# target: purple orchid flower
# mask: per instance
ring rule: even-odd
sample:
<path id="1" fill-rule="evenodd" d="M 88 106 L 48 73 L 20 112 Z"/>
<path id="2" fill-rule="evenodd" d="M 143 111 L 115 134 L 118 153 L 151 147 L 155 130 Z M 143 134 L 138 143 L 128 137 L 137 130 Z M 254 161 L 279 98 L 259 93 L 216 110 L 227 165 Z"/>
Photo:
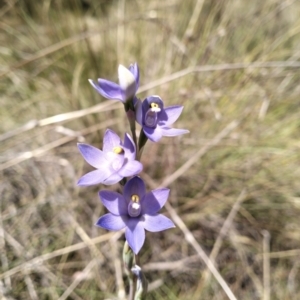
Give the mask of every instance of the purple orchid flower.
<path id="1" fill-rule="evenodd" d="M 94 89 L 104 97 L 108 99 L 117 100 L 122 101 L 120 102 L 127 103 L 125 102 L 134 98 L 139 86 L 139 69 L 137 63 L 132 64 L 134 65 L 130 65 L 128 69 L 122 65 L 119 65 L 118 72 L 119 81 L 119 85 L 115 83 L 102 78 L 98 78 L 98 82 L 94 82 L 93 80 L 89 79 L 90 84 L 94 87 Z"/>
<path id="2" fill-rule="evenodd" d="M 152 232 L 157 232 L 175 227 L 174 223 L 169 218 L 157 213 L 165 204 L 168 198 L 170 190 L 165 188 L 153 190 L 153 191 L 146 193 L 145 183 L 142 179 L 136 176 L 129 180 L 124 187 L 123 195 L 116 192 L 105 190 L 99 192 L 100 198 L 104 206 L 108 209 L 109 213 L 102 216 L 95 225 L 110 230 L 115 231 L 120 230 L 125 228 L 125 236 L 128 243 L 133 252 L 137 254 L 143 246 L 145 238 L 145 230 Z"/>
<path id="3" fill-rule="evenodd" d="M 115 184 L 125 177 L 133 176 L 138 174 L 142 171 L 143 167 L 139 161 L 135 160 L 136 156 L 136 148 L 131 136 L 125 133 L 124 144 L 115 132 L 109 129 L 107 129 L 104 136 L 103 143 L 103 151 L 100 150 L 88 144 L 78 143 L 78 147 L 83 157 L 89 164 L 97 169 L 86 174 L 78 180 L 78 186 L 87 186 L 102 183 L 108 185 Z"/>
<path id="4" fill-rule="evenodd" d="M 145 134 L 150 141 L 156 142 L 160 140 L 162 136 L 176 136 L 184 134 L 189 132 L 188 130 L 171 128 L 169 126 L 173 124 L 178 118 L 183 110 L 183 106 L 171 106 L 164 108 L 164 104 L 162 100 L 159 96 L 148 96 L 141 104 L 141 101 L 138 101 L 136 107 L 136 118 L 137 122 L 141 125 Z"/>

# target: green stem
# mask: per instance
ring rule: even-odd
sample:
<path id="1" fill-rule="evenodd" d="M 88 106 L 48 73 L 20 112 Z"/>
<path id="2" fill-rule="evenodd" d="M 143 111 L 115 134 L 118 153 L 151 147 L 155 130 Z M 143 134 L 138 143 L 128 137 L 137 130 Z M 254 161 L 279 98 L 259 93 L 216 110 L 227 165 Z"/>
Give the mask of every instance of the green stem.
<path id="1" fill-rule="evenodd" d="M 139 267 L 140 263 L 140 260 L 138 255 L 136 253 L 134 257 L 135 257 L 135 265 L 138 265 Z"/>
<path id="2" fill-rule="evenodd" d="M 139 138 L 138 144 L 137 159 L 140 160 L 144 149 L 144 147 L 148 139 L 143 130 L 141 130 Z"/>
<path id="3" fill-rule="evenodd" d="M 135 299 L 135 295 L 137 286 L 137 278 L 131 271 L 130 281 L 130 285 L 129 300 L 133 300 Z M 139 257 L 138 255 L 134 255 L 135 261 L 135 265 L 139 265 L 140 259 L 139 261 Z"/>
<path id="4" fill-rule="evenodd" d="M 133 101 L 130 101 L 125 103 L 124 107 L 127 117 L 128 120 L 130 125 L 130 128 L 132 135 L 133 140 L 134 142 L 137 150 L 137 138 L 136 134 L 135 117 L 135 107 L 134 109 Z"/>
<path id="5" fill-rule="evenodd" d="M 132 135 L 134 143 L 136 147 L 136 149 L 138 149 L 137 146 L 137 138 L 136 133 L 135 122 L 133 126 L 132 125 L 130 122 L 130 128 Z"/>
<path id="6" fill-rule="evenodd" d="M 129 280 L 129 289 L 130 287 L 129 294 L 129 300 L 134 300 L 135 295 L 136 291 L 136 286 L 135 277 L 131 270 L 135 263 L 135 256 L 132 250 L 129 246 L 127 241 L 125 241 L 122 254 L 125 272 Z"/>
<path id="7" fill-rule="evenodd" d="M 130 287 L 129 296 L 129 300 L 134 300 L 136 289 L 136 280 L 137 282 L 136 276 L 133 276 L 130 280 Z"/>

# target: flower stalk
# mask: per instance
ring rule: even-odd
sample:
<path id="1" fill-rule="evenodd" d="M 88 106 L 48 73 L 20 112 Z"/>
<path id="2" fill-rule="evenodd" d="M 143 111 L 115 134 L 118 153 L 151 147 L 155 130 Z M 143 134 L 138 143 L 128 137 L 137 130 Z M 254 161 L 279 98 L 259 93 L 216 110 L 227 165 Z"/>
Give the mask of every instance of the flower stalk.
<path id="1" fill-rule="evenodd" d="M 178 136 L 189 132 L 188 130 L 172 128 L 173 123 L 177 120 L 183 110 L 183 106 L 173 106 L 165 107 L 163 100 L 157 95 L 148 96 L 142 101 L 135 96 L 139 87 L 139 69 L 136 63 L 129 66 L 129 69 L 119 64 L 118 71 L 119 84 L 100 78 L 96 81 L 89 79 L 90 83 L 98 93 L 107 99 L 120 101 L 123 105 L 130 125 L 131 136 L 126 132 L 123 141 L 112 129 L 107 129 L 104 135 L 102 150 L 90 145 L 79 143 L 78 148 L 83 157 L 95 170 L 84 175 L 78 180 L 78 185 L 85 186 L 100 184 L 109 185 L 120 183 L 122 187 L 122 193 L 100 189 L 99 194 L 100 200 L 108 212 L 99 218 L 95 225 L 108 230 L 116 231 L 125 229 L 125 242 L 122 254 L 125 274 L 127 275 L 130 287 L 128 300 L 145 300 L 148 284 L 140 266 L 139 254 L 144 244 L 146 236 L 145 231 L 157 232 L 176 227 L 170 219 L 159 213 L 165 204 L 169 196 L 170 190 L 165 188 L 147 191 L 145 183 L 140 176 L 143 168 L 141 157 L 147 141 L 157 142 L 164 136 Z M 141 126 L 138 140 L 136 133 L 136 122 Z"/>
<path id="2" fill-rule="evenodd" d="M 125 109 L 128 121 L 129 121 L 130 128 L 133 140 L 137 150 L 138 148 L 137 141 L 136 130 L 135 119 L 135 115 L 134 106 L 133 108 L 129 108 L 126 112 L 126 107 Z"/>

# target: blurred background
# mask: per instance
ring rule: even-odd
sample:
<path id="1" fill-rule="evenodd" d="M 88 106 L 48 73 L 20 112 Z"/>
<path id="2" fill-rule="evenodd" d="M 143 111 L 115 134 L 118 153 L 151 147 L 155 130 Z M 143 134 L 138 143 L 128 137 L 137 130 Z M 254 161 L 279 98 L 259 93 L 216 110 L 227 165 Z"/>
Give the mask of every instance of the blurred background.
<path id="1" fill-rule="evenodd" d="M 150 190 L 162 185 L 171 189 L 169 205 L 161 211 L 172 218 L 179 217 L 183 222 L 174 229 L 155 234 L 147 232 L 145 245 L 140 253 L 141 264 L 149 281 L 149 299 L 228 299 L 224 290 L 207 269 L 201 250 L 209 256 L 237 299 L 300 299 L 300 187 L 299 183 L 300 137 L 300 85 L 300 2 L 293 0 L 179 0 L 161 1 L 123 0 L 115 1 L 69 0 L 63 1 L 1 0 L 0 6 L 0 299 L 18 299 L 123 299 L 128 287 L 120 259 L 124 238 L 124 234 L 108 232 L 93 225 L 105 211 L 96 194 L 103 186 L 80 188 L 76 186 L 77 180 L 91 169 L 78 152 L 76 142 L 87 142 L 101 149 L 104 130 L 110 128 L 123 136 L 129 129 L 121 103 L 104 99 L 88 84 L 88 79 L 105 78 L 117 82 L 117 70 L 119 63 L 128 66 L 136 61 L 140 68 L 140 99 L 152 94 L 160 95 L 166 105 L 184 105 L 184 111 L 174 127 L 189 129 L 191 134 L 173 138 L 164 138 L 157 144 L 148 141 L 142 159 L 144 170 L 141 175 Z"/>

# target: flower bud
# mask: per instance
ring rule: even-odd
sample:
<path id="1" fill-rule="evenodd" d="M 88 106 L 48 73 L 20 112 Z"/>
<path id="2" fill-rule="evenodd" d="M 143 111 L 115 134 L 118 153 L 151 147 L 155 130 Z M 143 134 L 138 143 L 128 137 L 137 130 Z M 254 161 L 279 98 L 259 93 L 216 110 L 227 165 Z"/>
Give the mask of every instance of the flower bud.
<path id="1" fill-rule="evenodd" d="M 136 291 L 135 295 L 134 300 L 142 300 L 146 299 L 147 290 L 148 288 L 148 283 L 146 278 L 143 273 L 141 268 L 137 265 L 135 265 L 131 270 L 137 278 L 137 284 Z"/>
<path id="2" fill-rule="evenodd" d="M 124 94 L 125 100 L 126 103 L 128 100 L 132 100 L 136 92 L 136 81 L 134 75 L 130 72 L 131 71 L 122 65 L 119 65 L 118 72 L 119 80 L 119 84 Z"/>

